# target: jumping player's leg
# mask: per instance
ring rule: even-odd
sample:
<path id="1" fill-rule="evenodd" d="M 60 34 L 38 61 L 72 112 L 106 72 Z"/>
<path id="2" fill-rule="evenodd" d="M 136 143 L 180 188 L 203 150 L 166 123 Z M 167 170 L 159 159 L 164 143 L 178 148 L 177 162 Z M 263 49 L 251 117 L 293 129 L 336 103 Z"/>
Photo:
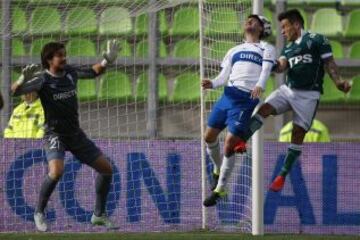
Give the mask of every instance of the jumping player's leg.
<path id="1" fill-rule="evenodd" d="M 211 190 L 215 189 L 218 182 L 222 160 L 220 153 L 220 146 L 218 136 L 222 130 L 226 127 L 226 121 L 228 102 L 227 98 L 224 95 L 214 106 L 209 116 L 208 121 L 207 128 L 205 132 L 204 139 L 206 146 L 206 150 L 214 166 L 212 176 Z"/>
<path id="2" fill-rule="evenodd" d="M 318 99 L 310 94 L 304 96 L 304 93 L 300 93 L 301 95 L 297 96 L 296 92 L 294 92 L 293 96 L 290 100 L 291 106 L 294 112 L 293 126 L 291 143 L 288 148 L 284 163 L 280 173 L 275 179 L 270 186 L 270 190 L 277 192 L 283 188 L 285 181 L 286 177 L 290 171 L 294 163 L 298 158 L 301 154 L 302 143 L 307 132 L 311 126 L 317 110 L 318 104 Z"/>
<path id="3" fill-rule="evenodd" d="M 225 139 L 224 148 L 224 154 L 221 166 L 218 184 L 210 196 L 204 200 L 204 206 L 208 207 L 210 206 L 214 206 L 217 202 L 222 196 L 226 195 L 226 186 L 235 165 L 235 153 L 234 149 L 236 145 L 241 139 L 242 134 L 247 127 L 252 113 L 255 107 L 258 104 L 258 100 L 248 99 L 243 100 L 247 100 L 238 105 L 234 104 L 232 109 L 227 110 L 227 119 L 226 121 L 228 129 L 228 132 Z"/>
<path id="4" fill-rule="evenodd" d="M 276 109 L 269 103 L 264 103 L 259 109 L 252 117 L 250 120 L 249 126 L 242 137 L 245 142 L 248 141 L 255 132 L 262 127 L 263 124 L 265 119 L 269 116 L 272 115 L 277 115 Z"/>
<path id="5" fill-rule="evenodd" d="M 225 192 L 227 183 L 230 177 L 235 164 L 235 155 L 234 148 L 238 141 L 242 140 L 241 139 L 230 132 L 228 132 L 225 139 L 224 152 L 223 162 L 221 166 L 221 169 L 219 179 L 217 186 L 214 191 L 220 193 L 221 193 Z"/>
<path id="6" fill-rule="evenodd" d="M 213 173 L 218 176 L 220 172 L 220 169 L 222 161 L 220 154 L 220 145 L 219 141 L 218 136 L 221 133 L 222 129 L 212 128 L 213 127 L 208 127 L 205 132 L 204 141 L 205 139 L 206 146 L 206 150 L 209 156 L 211 161 L 212 161 L 214 166 Z"/>
<path id="7" fill-rule="evenodd" d="M 307 131 L 301 127 L 295 124 L 293 124 L 291 143 L 289 147 L 288 148 L 284 163 L 279 174 L 274 180 L 271 184 L 269 188 L 273 191 L 276 192 L 280 191 L 283 187 L 285 183 L 285 179 L 291 169 L 293 164 L 298 158 L 301 154 L 301 146 L 303 142 L 305 135 Z"/>

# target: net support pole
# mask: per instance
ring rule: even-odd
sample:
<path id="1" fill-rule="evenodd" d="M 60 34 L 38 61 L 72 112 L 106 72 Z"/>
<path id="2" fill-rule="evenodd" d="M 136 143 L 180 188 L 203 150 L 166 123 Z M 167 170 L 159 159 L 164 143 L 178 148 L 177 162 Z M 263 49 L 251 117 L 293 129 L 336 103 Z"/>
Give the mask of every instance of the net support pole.
<path id="1" fill-rule="evenodd" d="M 201 188 L 202 194 L 202 199 L 201 203 L 205 200 L 206 196 L 206 155 L 204 138 L 203 138 L 205 130 L 205 111 L 204 92 L 199 85 L 200 95 L 200 99 L 201 115 L 200 119 L 201 137 L 200 135 L 201 143 L 201 172 L 202 180 L 201 179 L 202 186 L 202 190 Z M 199 0 L 199 27 L 200 31 L 199 35 L 200 41 L 200 60 L 199 58 L 200 64 L 200 80 L 204 79 L 204 46 L 203 42 L 204 40 L 203 36 L 204 28 L 203 20 L 204 22 L 203 13 L 203 0 Z M 202 229 L 206 229 L 207 225 L 207 209 L 201 204 L 202 210 Z"/>
<path id="2" fill-rule="evenodd" d="M 262 128 L 253 134 L 252 141 L 252 202 L 252 235 L 264 235 L 264 181 L 263 158 L 263 152 L 264 148 L 263 143 L 264 134 Z M 263 0 L 253 0 L 253 14 L 263 14 Z M 259 110 L 257 108 L 255 111 Z"/>
<path id="3" fill-rule="evenodd" d="M 158 27 L 157 14 L 154 10 L 149 13 L 149 24 L 148 29 L 149 27 L 148 40 L 149 50 L 148 57 L 149 61 L 148 76 L 149 86 L 148 90 L 147 115 L 147 129 L 148 137 L 153 139 L 157 137 L 157 122 L 158 100 L 158 93 L 157 68 L 158 46 L 157 42 L 158 32 Z M 157 0 L 151 0 L 149 4 L 155 4 Z"/>
<path id="4" fill-rule="evenodd" d="M 4 107 L 1 113 L 1 127 L 0 131 L 3 132 L 7 125 L 7 123 L 11 114 L 11 97 L 10 93 L 11 79 L 11 24 L 11 0 L 3 0 L 2 5 L 2 61 L 2 71 L 1 80 L 2 78 L 1 87 L 1 92 L 3 97 L 4 103 Z"/>

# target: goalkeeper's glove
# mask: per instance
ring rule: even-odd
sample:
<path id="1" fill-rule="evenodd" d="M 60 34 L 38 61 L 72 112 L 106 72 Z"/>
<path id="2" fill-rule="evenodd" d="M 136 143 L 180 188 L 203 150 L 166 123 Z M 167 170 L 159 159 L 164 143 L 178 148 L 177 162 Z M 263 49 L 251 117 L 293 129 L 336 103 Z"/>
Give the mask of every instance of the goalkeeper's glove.
<path id="1" fill-rule="evenodd" d="M 36 64 L 30 64 L 32 65 L 27 65 L 22 69 L 22 73 L 16 82 L 16 84 L 20 86 L 21 85 L 25 82 L 31 79 L 37 75 L 35 74 L 41 71 L 41 66 Z"/>
<path id="2" fill-rule="evenodd" d="M 119 45 L 117 40 L 114 39 L 112 40 L 107 41 L 107 48 L 105 52 L 103 52 L 103 56 L 104 58 L 102 62 L 101 63 L 102 66 L 105 67 L 110 64 L 113 64 L 115 61 L 117 57 L 119 50 Z"/>

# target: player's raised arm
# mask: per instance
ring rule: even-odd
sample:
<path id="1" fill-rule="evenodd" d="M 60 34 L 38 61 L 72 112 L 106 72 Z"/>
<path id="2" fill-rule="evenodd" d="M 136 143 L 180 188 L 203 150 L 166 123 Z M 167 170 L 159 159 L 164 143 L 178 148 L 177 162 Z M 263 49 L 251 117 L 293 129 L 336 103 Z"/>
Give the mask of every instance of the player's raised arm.
<path id="1" fill-rule="evenodd" d="M 232 66 L 231 63 L 231 52 L 232 50 L 230 49 L 224 58 L 221 64 L 222 69 L 218 76 L 212 80 L 206 79 L 202 80 L 201 84 L 204 90 L 205 89 L 214 89 L 225 85 L 227 82 L 229 78 L 231 71 Z"/>
<path id="2" fill-rule="evenodd" d="M 41 70 L 41 66 L 39 65 L 31 64 L 22 69 L 22 73 L 17 81 L 13 84 L 12 83 L 11 89 L 13 93 L 14 96 L 17 96 L 32 92 L 37 92 L 41 89 L 43 81 L 38 76 Z"/>
<path id="3" fill-rule="evenodd" d="M 101 74 L 105 71 L 107 66 L 113 64 L 117 58 L 119 50 L 119 45 L 118 41 L 114 39 L 115 40 L 108 40 L 107 43 L 107 48 L 103 55 L 104 58 L 101 63 L 96 64 L 92 66 L 92 68 L 95 72 L 97 75 Z"/>
<path id="4" fill-rule="evenodd" d="M 325 59 L 324 58 L 325 68 L 326 72 L 327 72 L 333 81 L 337 88 L 345 93 L 349 92 L 351 88 L 351 86 L 349 82 L 344 80 L 341 80 L 339 73 L 338 68 L 334 60 L 333 56 L 331 56 Z"/>

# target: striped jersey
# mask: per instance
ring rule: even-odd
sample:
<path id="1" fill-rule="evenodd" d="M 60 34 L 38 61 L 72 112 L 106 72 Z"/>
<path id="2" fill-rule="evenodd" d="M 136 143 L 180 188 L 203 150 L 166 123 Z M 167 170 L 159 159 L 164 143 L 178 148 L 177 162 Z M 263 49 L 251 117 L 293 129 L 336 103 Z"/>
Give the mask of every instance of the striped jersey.
<path id="1" fill-rule="evenodd" d="M 262 62 L 267 61 L 275 64 L 276 52 L 274 47 L 270 44 L 261 40 L 259 43 L 251 43 L 245 42 L 241 44 L 236 46 L 228 51 L 222 62 L 221 67 L 230 69 L 230 73 L 228 81 L 227 86 L 232 87 L 236 87 L 242 90 L 248 91 L 252 91 L 259 79 L 260 74 L 262 70 Z"/>

